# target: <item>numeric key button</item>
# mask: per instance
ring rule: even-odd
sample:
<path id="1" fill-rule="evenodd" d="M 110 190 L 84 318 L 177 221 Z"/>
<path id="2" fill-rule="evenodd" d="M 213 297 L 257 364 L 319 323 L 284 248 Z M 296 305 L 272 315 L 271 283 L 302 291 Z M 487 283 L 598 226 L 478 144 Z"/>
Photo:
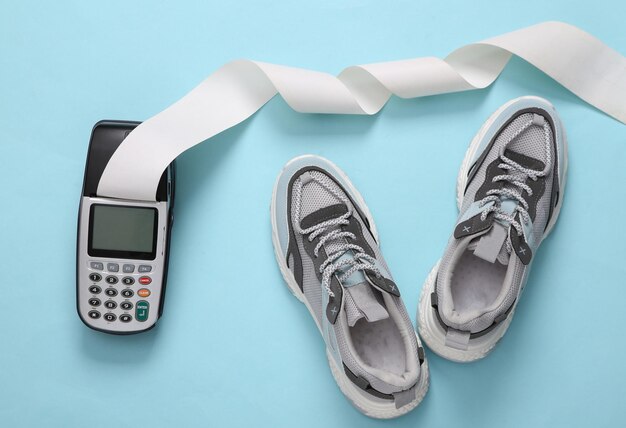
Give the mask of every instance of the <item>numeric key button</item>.
<path id="1" fill-rule="evenodd" d="M 129 289 L 125 289 L 121 291 L 121 295 L 126 298 L 129 298 L 133 296 L 134 294 L 133 290 Z"/>
<path id="2" fill-rule="evenodd" d="M 100 274 L 96 273 L 92 273 L 89 275 L 89 279 L 94 282 L 99 282 L 102 278 L 102 276 Z"/>
<path id="3" fill-rule="evenodd" d="M 100 305 L 101 303 L 100 299 L 96 298 L 90 298 L 88 301 L 90 306 L 96 307 Z"/>
<path id="4" fill-rule="evenodd" d="M 131 321 L 132 320 L 132 316 L 128 314 L 124 314 L 120 316 L 120 321 L 127 323 Z"/>
<path id="5" fill-rule="evenodd" d="M 117 277 L 113 276 L 108 276 L 107 275 L 106 280 L 107 283 L 112 285 L 117 283 L 118 281 Z"/>
<path id="6" fill-rule="evenodd" d="M 131 302 L 125 301 L 120 304 L 121 309 L 126 310 L 128 310 L 132 309 L 133 305 Z"/>
<path id="7" fill-rule="evenodd" d="M 122 279 L 122 283 L 126 285 L 130 285 L 134 284 L 135 281 L 134 280 L 132 277 L 125 277 Z"/>
<path id="8" fill-rule="evenodd" d="M 116 289 L 112 288 L 108 288 L 105 290 L 105 294 L 110 297 L 114 297 L 117 296 L 118 293 Z"/>
<path id="9" fill-rule="evenodd" d="M 116 320 L 117 318 L 115 314 L 111 313 L 108 313 L 104 315 L 104 319 L 109 322 L 112 322 Z"/>
<path id="10" fill-rule="evenodd" d="M 93 294 L 99 294 L 101 292 L 101 288 L 100 287 L 96 285 L 91 285 L 93 286 L 89 287 L 89 291 Z"/>
<path id="11" fill-rule="evenodd" d="M 96 311 L 97 310 L 93 310 L 89 312 L 88 313 L 89 318 L 94 319 L 99 319 L 101 315 L 100 312 Z"/>
<path id="12" fill-rule="evenodd" d="M 115 309 L 117 307 L 117 303 L 115 301 L 109 300 L 104 303 L 104 306 L 109 309 Z"/>

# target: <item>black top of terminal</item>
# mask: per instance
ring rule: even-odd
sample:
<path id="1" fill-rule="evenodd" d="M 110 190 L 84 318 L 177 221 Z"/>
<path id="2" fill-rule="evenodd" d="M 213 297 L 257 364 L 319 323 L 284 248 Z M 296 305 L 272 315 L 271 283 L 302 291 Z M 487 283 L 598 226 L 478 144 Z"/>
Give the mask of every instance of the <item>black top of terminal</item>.
<path id="1" fill-rule="evenodd" d="M 92 131 L 87 157 L 85 172 L 83 191 L 83 196 L 93 197 L 97 196 L 97 190 L 100 179 L 105 168 L 113 154 L 126 137 L 141 122 L 129 121 L 119 121 L 106 120 L 96 123 Z M 157 189 L 156 196 L 157 201 L 167 201 L 167 171 L 165 171 L 161 178 Z"/>

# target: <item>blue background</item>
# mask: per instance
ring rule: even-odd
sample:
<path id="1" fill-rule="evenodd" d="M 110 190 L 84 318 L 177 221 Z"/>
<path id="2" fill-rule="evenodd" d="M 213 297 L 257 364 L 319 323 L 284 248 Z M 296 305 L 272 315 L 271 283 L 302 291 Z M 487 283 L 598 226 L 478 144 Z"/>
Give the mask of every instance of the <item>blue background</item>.
<path id="1" fill-rule="evenodd" d="M 277 97 L 247 122 L 180 156 L 178 197 L 166 308 L 157 328 L 143 335 L 119 337 L 92 332 L 81 323 L 75 311 L 75 240 L 77 211 L 88 139 L 93 124 L 101 119 L 145 120 L 179 98 L 219 66 L 234 58 L 250 58 L 337 73 L 347 65 L 424 56 L 444 56 L 456 47 L 545 20 L 558 19 L 580 26 L 625 55 L 625 1 L 436 2 L 355 0 L 223 2 L 40 2 L 3 0 L 0 15 L 0 223 L 0 423 L 3 427 L 224 426 L 486 426 L 617 426 L 626 418 L 626 343 L 624 339 L 626 255 L 624 244 L 626 127 L 589 106 L 522 60 L 513 59 L 497 82 L 487 90 L 409 100 L 393 99 L 375 118 L 297 114 Z M 456 365 L 429 352 L 432 386 L 422 405 L 407 416 L 388 422 L 373 421 L 354 410 L 340 393 L 328 369 L 322 340 L 306 309 L 288 293 L 275 262 L 270 237 L 269 205 L 273 181 L 284 163 L 298 154 L 313 153 L 328 157 L 344 169 L 369 203 L 382 237 L 382 247 L 412 315 L 423 281 L 443 250 L 456 218 L 455 185 L 457 171 L 470 139 L 493 110 L 511 98 L 528 94 L 547 97 L 561 113 L 570 138 L 569 180 L 560 222 L 539 252 L 530 280 L 509 332 L 489 357 L 471 365 Z"/>

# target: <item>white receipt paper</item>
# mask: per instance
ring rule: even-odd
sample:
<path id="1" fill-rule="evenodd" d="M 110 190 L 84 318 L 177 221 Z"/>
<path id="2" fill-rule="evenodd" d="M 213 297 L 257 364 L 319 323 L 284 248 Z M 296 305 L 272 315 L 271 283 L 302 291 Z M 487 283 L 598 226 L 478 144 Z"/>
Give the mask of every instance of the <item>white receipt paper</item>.
<path id="1" fill-rule="evenodd" d="M 484 88 L 494 82 L 514 54 L 541 70 L 582 99 L 621 122 L 626 124 L 626 58 L 591 35 L 573 26 L 559 22 L 545 22 L 459 48 L 443 59 L 429 57 L 348 67 L 337 76 L 314 71 L 248 60 L 238 60 L 225 64 L 177 102 L 144 122 L 128 135 L 107 164 L 98 187 L 98 196 L 137 200 L 155 201 L 157 185 L 164 170 L 182 152 L 247 119 L 278 93 L 292 109 L 302 113 L 363 114 L 371 115 L 377 113 L 392 95 L 408 98 Z"/>

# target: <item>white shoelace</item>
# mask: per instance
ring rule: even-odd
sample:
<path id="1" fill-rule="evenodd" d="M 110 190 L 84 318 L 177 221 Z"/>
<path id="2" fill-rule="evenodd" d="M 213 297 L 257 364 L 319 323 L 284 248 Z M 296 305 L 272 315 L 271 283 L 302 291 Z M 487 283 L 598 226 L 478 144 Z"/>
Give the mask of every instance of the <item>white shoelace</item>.
<path id="1" fill-rule="evenodd" d="M 325 221 L 305 229 L 301 229 L 299 224 L 303 185 L 301 179 L 298 179 L 294 186 L 295 204 L 294 216 L 296 220 L 296 228 L 301 235 L 310 242 L 321 235 L 320 239 L 314 248 L 314 256 L 317 257 L 323 245 L 333 240 L 333 252 L 327 255 L 326 259 L 320 266 L 319 271 L 322 275 L 322 285 L 331 298 L 335 296 L 330 287 L 331 276 L 345 266 L 351 266 L 337 278 L 340 282 L 346 279 L 358 270 L 369 270 L 375 273 L 378 278 L 381 274 L 377 267 L 375 258 L 367 254 L 361 246 L 347 242 L 348 239 L 357 239 L 353 233 L 337 228 L 349 224 L 349 219 L 352 215 L 349 202 L 344 196 L 311 175 L 311 178 L 332 193 L 348 207 L 348 211 L 339 217 Z M 350 251 L 354 253 L 350 257 L 339 261 L 337 260 Z"/>

